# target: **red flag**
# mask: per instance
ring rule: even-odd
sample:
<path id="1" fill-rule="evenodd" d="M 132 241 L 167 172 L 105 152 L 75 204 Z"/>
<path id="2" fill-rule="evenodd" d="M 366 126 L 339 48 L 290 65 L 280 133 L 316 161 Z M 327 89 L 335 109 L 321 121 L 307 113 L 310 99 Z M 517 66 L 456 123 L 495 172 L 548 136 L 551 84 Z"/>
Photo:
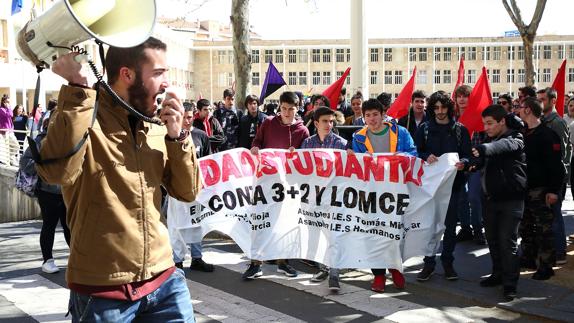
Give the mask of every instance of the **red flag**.
<path id="1" fill-rule="evenodd" d="M 350 72 L 351 67 L 348 67 L 341 77 L 335 82 L 330 85 L 329 87 L 322 92 L 322 95 L 326 96 L 329 100 L 331 107 L 331 109 L 336 110 L 337 108 L 338 103 L 341 90 L 345 82 L 346 77 L 347 77 Z"/>
<path id="2" fill-rule="evenodd" d="M 454 101 L 455 97 L 455 92 L 458 87 L 464 84 L 464 77 L 465 73 L 464 66 L 464 54 L 462 54 L 459 63 L 459 67 L 457 75 L 457 81 L 455 85 L 455 87 L 452 93 L 451 97 Z"/>
<path id="3" fill-rule="evenodd" d="M 468 100 L 468 105 L 463 114 L 458 121 L 465 125 L 471 135 L 476 131 L 484 131 L 481 114 L 484 109 L 493 103 L 492 97 L 488 80 L 487 72 L 485 67 L 482 67 L 482 72 L 471 93 Z"/>
<path id="4" fill-rule="evenodd" d="M 387 112 L 387 115 L 396 119 L 398 119 L 408 114 L 410 106 L 412 94 L 414 90 L 415 77 L 416 73 L 416 67 L 415 67 L 411 76 L 409 80 L 405 86 L 401 91 Z"/>
<path id="5" fill-rule="evenodd" d="M 565 75 L 566 59 L 562 63 L 554 80 L 552 86 L 557 92 L 557 98 L 555 106 L 558 114 L 562 117 L 564 113 L 565 93 Z"/>

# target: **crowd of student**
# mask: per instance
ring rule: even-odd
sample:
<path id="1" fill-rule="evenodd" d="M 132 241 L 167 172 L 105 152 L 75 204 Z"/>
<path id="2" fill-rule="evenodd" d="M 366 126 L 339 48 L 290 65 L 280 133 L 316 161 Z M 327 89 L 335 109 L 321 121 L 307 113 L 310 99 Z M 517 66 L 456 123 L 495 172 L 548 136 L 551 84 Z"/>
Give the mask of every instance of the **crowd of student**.
<path id="1" fill-rule="evenodd" d="M 186 127 L 201 129 L 190 134 L 205 137 L 209 150 L 198 149 L 198 156 L 243 146 L 255 154 L 264 148 L 298 149 L 320 148 L 345 149 L 350 153 L 368 153 L 399 152 L 417 156 L 432 165 L 444 153 L 458 153 L 460 159 L 445 220 L 445 230 L 440 258 L 446 280 L 458 280 L 453 253 L 457 242 L 471 240 L 480 245 L 488 244 L 492 261 L 492 274 L 479 284 L 484 287 L 503 285 L 503 296 L 507 299 L 514 299 L 521 267 L 536 270 L 532 279 L 545 280 L 554 276 L 553 266 L 566 263 L 566 238 L 561 208 L 570 176 L 571 149 L 574 136 L 574 98 L 568 99 L 563 119 L 556 112 L 556 91 L 550 87 L 537 91 L 531 87 L 520 88 L 519 97 L 514 99 L 508 94 L 501 95 L 496 103 L 481 112 L 485 131 L 472 133 L 457 120 L 464 114 L 472 88 L 462 84 L 451 96 L 441 90 L 428 96 L 422 91 L 413 91 L 409 113 L 396 121 L 385 114 L 391 104 L 391 95 L 383 92 L 375 99 L 364 100 L 361 93 L 354 94 L 348 105 L 344 88 L 337 103 L 331 103 L 323 94 L 305 98 L 298 92 L 282 92 L 278 106 L 270 103 L 260 110 L 261 103 L 256 95 L 248 95 L 245 102 L 235 105 L 233 90 L 224 90 L 223 101 L 215 105 L 204 99 L 186 106 Z M 315 283 L 329 279 L 329 289 L 339 290 L 338 270 L 318 264 L 319 270 L 312 279 Z M 436 257 L 427 256 L 416 280 L 423 281 L 429 280 L 435 269 Z M 214 267 L 201 261 L 200 248 L 196 244 L 192 249 L 192 269 L 212 271 Z M 374 278 L 371 288 L 377 292 L 384 292 L 386 269 L 372 269 Z M 260 260 L 252 260 L 242 278 L 252 279 L 262 275 Z M 298 273 L 284 260 L 276 260 L 277 271 L 291 277 Z M 389 268 L 395 288 L 405 288 L 405 279 L 398 270 Z M 523 240 L 519 249 L 518 237 Z M 178 266 L 183 267 L 180 256 Z"/>

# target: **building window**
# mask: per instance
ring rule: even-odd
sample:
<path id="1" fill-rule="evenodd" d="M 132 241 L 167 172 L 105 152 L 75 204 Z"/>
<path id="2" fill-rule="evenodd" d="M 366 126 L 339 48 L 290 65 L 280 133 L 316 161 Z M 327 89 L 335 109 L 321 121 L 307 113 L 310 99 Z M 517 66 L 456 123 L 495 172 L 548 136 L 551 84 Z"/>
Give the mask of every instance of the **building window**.
<path id="1" fill-rule="evenodd" d="M 467 83 L 475 83 L 476 81 L 476 70 L 468 70 L 467 73 Z"/>
<path id="2" fill-rule="evenodd" d="M 544 68 L 542 74 L 542 82 L 546 82 L 547 83 L 551 82 L 551 69 L 549 68 Z"/>
<path id="3" fill-rule="evenodd" d="M 260 85 L 260 76 L 259 72 L 253 72 L 252 75 L 252 84 L 253 86 L 257 86 Z"/>
<path id="4" fill-rule="evenodd" d="M 393 49 L 391 48 L 385 48 L 384 51 L 384 61 L 386 62 L 390 62 L 392 61 L 393 53 Z"/>
<path id="5" fill-rule="evenodd" d="M 324 72 L 323 73 L 323 83 L 321 84 L 326 85 L 330 85 L 331 81 L 331 72 L 326 71 Z"/>
<path id="6" fill-rule="evenodd" d="M 393 72 L 391 71 L 384 71 L 384 84 L 392 84 L 393 78 Z"/>
<path id="7" fill-rule="evenodd" d="M 468 47 L 468 52 L 467 57 L 464 57 L 468 60 L 476 60 L 476 47 Z"/>
<path id="8" fill-rule="evenodd" d="M 321 73 L 319 72 L 312 72 L 312 84 L 315 85 L 320 85 L 321 83 Z"/>
<path id="9" fill-rule="evenodd" d="M 534 58 L 535 59 L 540 59 L 540 47 L 538 46 L 534 46 L 533 50 Z"/>
<path id="10" fill-rule="evenodd" d="M 259 50 L 252 50 L 251 58 L 251 62 L 254 63 L 259 63 L 260 61 L 259 54 Z"/>
<path id="11" fill-rule="evenodd" d="M 574 45 L 568 45 L 567 56 L 568 54 L 568 59 L 574 59 Z"/>
<path id="12" fill-rule="evenodd" d="M 437 84 L 441 84 L 441 71 L 439 70 L 434 70 L 434 83 Z"/>
<path id="13" fill-rule="evenodd" d="M 497 102 L 500 95 L 500 93 L 498 92 L 492 92 L 493 101 L 496 102 Z"/>
<path id="14" fill-rule="evenodd" d="M 323 62 L 331 62 L 331 49 L 323 49 Z"/>
<path id="15" fill-rule="evenodd" d="M 484 47 L 482 53 L 482 59 L 485 60 L 490 60 L 491 58 L 491 47 L 487 46 L 488 47 Z"/>
<path id="16" fill-rule="evenodd" d="M 409 48 L 409 61 L 416 61 L 417 56 L 416 53 L 416 48 Z"/>
<path id="17" fill-rule="evenodd" d="M 517 78 L 517 83 L 525 83 L 525 69 L 518 69 Z"/>
<path id="18" fill-rule="evenodd" d="M 223 72 L 218 74 L 218 85 L 221 87 L 227 87 L 232 85 L 233 79 L 233 73 L 232 73 Z"/>
<path id="19" fill-rule="evenodd" d="M 517 46 L 517 59 L 520 60 L 524 60 L 524 47 L 522 46 Z"/>
<path id="20" fill-rule="evenodd" d="M 345 49 L 339 48 L 337 48 L 336 51 L 336 62 L 345 62 Z"/>
<path id="21" fill-rule="evenodd" d="M 448 84 L 452 83 L 452 74 L 451 70 L 443 70 L 443 82 L 444 84 Z"/>
<path id="22" fill-rule="evenodd" d="M 465 57 L 466 60 L 466 54 L 465 56 L 466 50 L 466 48 L 464 47 L 460 47 L 459 50 L 459 58 L 458 58 L 460 61 L 461 57 Z"/>
<path id="23" fill-rule="evenodd" d="M 569 68 L 568 71 L 568 82 L 572 83 L 573 81 L 574 83 L 574 68 Z"/>
<path id="24" fill-rule="evenodd" d="M 402 71 L 395 71 L 394 74 L 394 84 L 402 84 L 403 80 L 402 82 Z"/>
<path id="25" fill-rule="evenodd" d="M 378 48 L 371 48 L 370 51 L 370 62 L 378 62 Z"/>
<path id="26" fill-rule="evenodd" d="M 307 73 L 305 72 L 299 72 L 299 85 L 307 85 Z"/>
<path id="27" fill-rule="evenodd" d="M 337 80 L 341 78 L 343 76 L 344 72 L 342 71 L 337 71 L 336 74 L 336 78 Z M 350 84 L 350 74 L 349 74 L 346 79 L 345 83 L 348 85 Z"/>
<path id="28" fill-rule="evenodd" d="M 507 46 L 506 51 L 507 49 L 507 59 L 510 60 L 514 60 L 515 58 L 515 51 L 514 51 L 512 46 Z"/>
<path id="29" fill-rule="evenodd" d="M 297 61 L 297 50 L 293 49 L 289 49 L 288 52 L 288 62 L 291 63 L 296 63 Z"/>
<path id="30" fill-rule="evenodd" d="M 433 56 L 435 61 L 440 61 L 441 59 L 441 48 L 434 48 L 434 56 Z"/>
<path id="31" fill-rule="evenodd" d="M 494 69 L 493 68 L 491 77 L 492 79 L 492 83 L 499 83 L 501 82 L 500 75 L 500 69 Z"/>
<path id="32" fill-rule="evenodd" d="M 271 50 L 265 50 L 264 61 L 266 63 L 272 62 L 271 61 L 273 57 L 273 51 Z"/>
<path id="33" fill-rule="evenodd" d="M 425 70 L 417 70 L 417 72 L 416 83 L 419 84 L 424 85 L 422 84 L 427 84 L 427 71 Z"/>
<path id="34" fill-rule="evenodd" d="M 444 48 L 443 49 L 443 61 L 451 61 L 452 57 L 452 48 L 448 47 Z"/>
<path id="35" fill-rule="evenodd" d="M 233 64 L 234 62 L 234 52 L 232 51 L 228 51 L 227 55 L 228 61 L 229 64 Z"/>
<path id="36" fill-rule="evenodd" d="M 297 72 L 288 72 L 288 84 L 291 85 L 296 85 L 297 83 Z"/>
<path id="37" fill-rule="evenodd" d="M 552 57 L 551 46 L 549 45 L 544 45 L 543 48 L 543 59 L 551 59 Z"/>
<path id="38" fill-rule="evenodd" d="M 283 54 L 283 50 L 275 50 L 275 63 L 283 63 L 284 58 Z"/>
<path id="39" fill-rule="evenodd" d="M 495 60 L 501 60 L 501 48 L 500 46 L 497 46 L 493 47 L 493 55 L 492 59 Z"/>
<path id="40" fill-rule="evenodd" d="M 506 82 L 509 83 L 514 83 L 514 69 L 507 69 L 507 77 Z"/>
<path id="41" fill-rule="evenodd" d="M 370 71 L 370 84 L 373 85 L 378 84 L 378 71 Z"/>
<path id="42" fill-rule="evenodd" d="M 350 58 L 351 56 L 350 51 L 351 53 L 350 49 L 347 49 L 346 52 L 346 61 L 349 62 L 350 62 Z"/>
<path id="43" fill-rule="evenodd" d="M 319 49 L 312 49 L 312 62 L 316 63 L 321 61 L 321 50 Z"/>
<path id="44" fill-rule="evenodd" d="M 419 48 L 419 61 L 427 61 L 427 48 Z"/>
<path id="45" fill-rule="evenodd" d="M 225 64 L 227 59 L 227 51 L 222 50 L 218 50 L 218 64 Z"/>
<path id="46" fill-rule="evenodd" d="M 306 49 L 300 49 L 299 52 L 299 62 L 302 63 L 307 63 L 308 61 L 308 50 Z"/>
<path id="47" fill-rule="evenodd" d="M 558 59 L 563 60 L 564 58 L 564 46 L 562 45 L 558 45 L 557 48 Z"/>

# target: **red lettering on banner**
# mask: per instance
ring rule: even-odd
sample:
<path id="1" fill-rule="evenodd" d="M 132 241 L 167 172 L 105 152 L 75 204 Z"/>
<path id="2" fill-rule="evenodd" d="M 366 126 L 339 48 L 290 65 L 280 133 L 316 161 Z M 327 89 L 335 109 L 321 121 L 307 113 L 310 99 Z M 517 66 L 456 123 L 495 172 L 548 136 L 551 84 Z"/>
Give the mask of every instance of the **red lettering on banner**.
<path id="1" fill-rule="evenodd" d="M 260 162 L 262 166 L 258 173 L 258 177 L 262 176 L 263 174 L 268 175 L 272 175 L 277 173 L 277 170 L 278 166 L 274 160 L 273 159 L 276 155 L 272 152 L 261 152 L 260 155 Z"/>
<path id="2" fill-rule="evenodd" d="M 221 174 L 218 163 L 212 159 L 203 159 L 199 161 L 199 164 L 204 180 L 206 186 L 211 186 L 216 184 L 220 179 Z"/>
<path id="3" fill-rule="evenodd" d="M 237 180 L 238 179 L 242 177 L 242 175 L 239 169 L 235 163 L 235 162 L 234 158 L 229 154 L 227 153 L 222 156 L 222 182 L 226 182 L 228 181 L 230 176 L 234 176 Z"/>
<path id="4" fill-rule="evenodd" d="M 285 173 L 287 174 L 291 174 L 292 172 L 290 165 L 289 165 L 287 160 L 290 159 L 295 158 L 293 157 L 297 155 L 297 152 L 292 152 L 294 153 L 282 151 L 275 151 L 275 156 L 281 159 L 281 163 L 284 167 Z"/>
<path id="5" fill-rule="evenodd" d="M 387 159 L 386 156 L 377 156 L 375 164 L 374 159 L 371 155 L 363 155 L 363 161 L 365 170 L 364 171 L 364 180 L 369 182 L 370 178 L 370 174 L 372 174 L 375 181 L 384 181 L 384 163 Z"/>
<path id="6" fill-rule="evenodd" d="M 330 177 L 333 170 L 333 160 L 330 154 L 324 151 L 313 151 L 313 155 L 316 167 L 316 172 L 318 177 Z"/>
<path id="7" fill-rule="evenodd" d="M 313 173 L 314 167 L 311 155 L 312 154 L 308 151 L 304 151 L 293 156 L 294 158 L 292 159 L 294 168 L 298 172 L 302 175 L 310 175 Z M 301 154 L 305 160 L 305 167 L 302 163 Z"/>
<path id="8" fill-rule="evenodd" d="M 241 165 L 243 176 L 251 176 L 255 174 L 256 166 L 254 161 L 253 160 L 249 151 L 242 151 L 240 155 Z"/>
<path id="9" fill-rule="evenodd" d="M 350 178 L 353 174 L 358 178 L 356 179 L 364 180 L 363 175 L 363 171 L 356 157 L 356 155 L 347 155 L 347 162 L 345 166 L 345 169 L 344 176 Z"/>
<path id="10" fill-rule="evenodd" d="M 337 151 L 334 152 L 335 158 L 335 175 L 338 176 L 343 176 L 343 168 L 341 152 Z"/>
<path id="11" fill-rule="evenodd" d="M 399 179 L 399 165 L 401 162 L 408 161 L 407 157 L 401 156 L 387 156 L 390 165 L 389 172 L 389 182 L 397 183 Z"/>

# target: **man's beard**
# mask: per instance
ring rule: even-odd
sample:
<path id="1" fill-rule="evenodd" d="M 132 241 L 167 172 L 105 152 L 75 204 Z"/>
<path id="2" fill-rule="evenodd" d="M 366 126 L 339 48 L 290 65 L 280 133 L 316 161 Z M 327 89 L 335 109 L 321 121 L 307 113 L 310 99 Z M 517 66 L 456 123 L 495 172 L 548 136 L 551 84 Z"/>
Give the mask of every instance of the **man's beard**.
<path id="1" fill-rule="evenodd" d="M 149 96 L 149 92 L 144 86 L 140 71 L 136 71 L 135 82 L 128 88 L 129 104 L 138 111 L 143 114 L 149 117 L 153 117 L 155 112 L 148 114 L 147 100 Z"/>

